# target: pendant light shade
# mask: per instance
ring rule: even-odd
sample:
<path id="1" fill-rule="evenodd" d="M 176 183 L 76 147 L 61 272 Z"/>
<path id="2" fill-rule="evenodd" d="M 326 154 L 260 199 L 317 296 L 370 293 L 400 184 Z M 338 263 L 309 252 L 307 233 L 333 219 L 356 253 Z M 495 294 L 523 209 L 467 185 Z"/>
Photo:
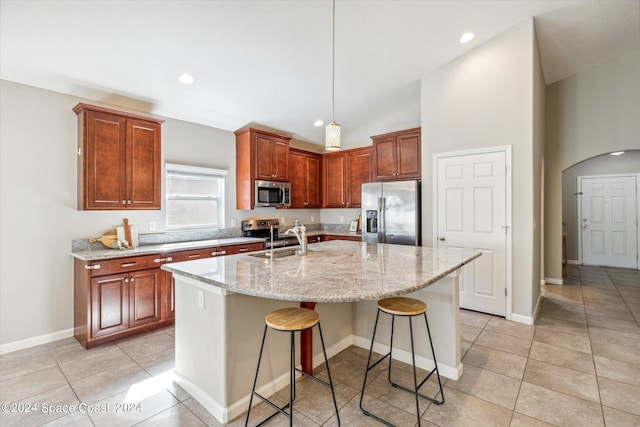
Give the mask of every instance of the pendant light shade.
<path id="1" fill-rule="evenodd" d="M 325 149 L 328 151 L 336 151 L 340 149 L 341 143 L 341 129 L 339 124 L 335 122 L 334 118 L 335 100 L 335 0 L 333 0 L 333 24 L 332 47 L 332 120 L 330 124 L 325 127 Z"/>
<path id="2" fill-rule="evenodd" d="M 340 149 L 341 129 L 339 124 L 333 121 L 328 125 L 326 126 L 325 133 L 325 149 L 328 151 L 336 151 Z"/>

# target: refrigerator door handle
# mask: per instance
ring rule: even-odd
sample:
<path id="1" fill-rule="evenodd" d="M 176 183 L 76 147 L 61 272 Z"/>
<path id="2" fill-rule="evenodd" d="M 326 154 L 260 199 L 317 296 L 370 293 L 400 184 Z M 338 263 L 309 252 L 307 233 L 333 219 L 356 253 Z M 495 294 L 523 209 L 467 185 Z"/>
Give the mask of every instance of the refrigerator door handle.
<path id="1" fill-rule="evenodd" d="M 386 243 L 385 232 L 386 234 L 385 213 L 385 198 L 381 197 L 378 200 L 378 243 Z"/>

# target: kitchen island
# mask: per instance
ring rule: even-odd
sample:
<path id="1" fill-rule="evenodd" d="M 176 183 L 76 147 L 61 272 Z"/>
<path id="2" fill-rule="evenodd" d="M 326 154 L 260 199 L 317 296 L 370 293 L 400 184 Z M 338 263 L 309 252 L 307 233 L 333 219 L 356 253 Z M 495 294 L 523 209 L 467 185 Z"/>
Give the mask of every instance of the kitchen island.
<path id="1" fill-rule="evenodd" d="M 312 245 L 307 256 L 276 256 L 272 259 L 265 253 L 246 254 L 169 264 L 161 267 L 174 275 L 176 282 L 176 376 L 178 383 L 221 422 L 226 422 L 246 411 L 266 313 L 276 309 L 296 305 L 302 302 L 317 302 L 329 358 L 353 344 L 368 349 L 377 307 L 375 302 L 381 298 L 405 294 L 425 301 L 441 375 L 457 380 L 461 374 L 458 308 L 458 270 L 481 254 L 419 247 L 342 241 L 331 241 Z M 288 383 L 288 347 L 286 334 L 270 333 L 265 352 L 259 383 L 261 395 L 269 395 Z M 394 339 L 394 356 L 403 361 L 410 361 L 408 335 L 399 324 Z M 417 364 L 426 369 L 433 368 L 433 361 L 429 358 L 425 336 L 416 352 Z M 389 324 L 380 324 L 377 336 L 381 341 L 374 344 L 374 351 L 385 352 L 388 348 Z M 313 366 L 322 363 L 321 352 L 313 355 Z M 418 328 L 417 335 L 425 332 Z"/>

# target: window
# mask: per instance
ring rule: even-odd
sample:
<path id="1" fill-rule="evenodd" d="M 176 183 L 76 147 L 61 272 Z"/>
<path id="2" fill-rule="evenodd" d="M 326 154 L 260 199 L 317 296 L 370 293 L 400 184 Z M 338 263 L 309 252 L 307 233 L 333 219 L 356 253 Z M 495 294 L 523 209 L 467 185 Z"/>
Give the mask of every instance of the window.
<path id="1" fill-rule="evenodd" d="M 199 167 L 170 164 L 165 164 L 166 178 L 166 204 L 167 210 L 166 221 L 167 229 L 188 228 L 224 228 L 224 194 L 226 170 L 222 170 Z"/>

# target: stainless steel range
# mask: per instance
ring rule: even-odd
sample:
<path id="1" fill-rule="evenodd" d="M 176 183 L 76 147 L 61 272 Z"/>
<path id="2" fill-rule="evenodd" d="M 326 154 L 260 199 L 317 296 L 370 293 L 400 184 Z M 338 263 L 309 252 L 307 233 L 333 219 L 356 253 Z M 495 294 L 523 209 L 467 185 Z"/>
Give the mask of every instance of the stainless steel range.
<path id="1" fill-rule="evenodd" d="M 265 249 L 271 249 L 271 231 L 273 228 L 273 246 L 274 248 L 298 245 L 298 239 L 294 236 L 279 235 L 279 220 L 275 219 L 254 219 L 252 220 L 245 220 L 241 221 L 242 236 L 245 237 L 262 238 L 266 239 L 265 244 Z"/>

